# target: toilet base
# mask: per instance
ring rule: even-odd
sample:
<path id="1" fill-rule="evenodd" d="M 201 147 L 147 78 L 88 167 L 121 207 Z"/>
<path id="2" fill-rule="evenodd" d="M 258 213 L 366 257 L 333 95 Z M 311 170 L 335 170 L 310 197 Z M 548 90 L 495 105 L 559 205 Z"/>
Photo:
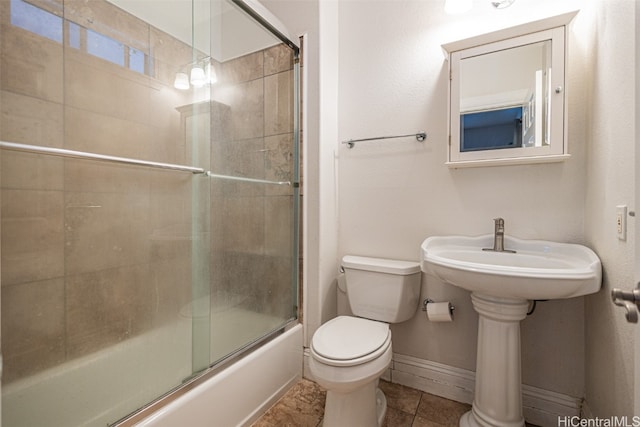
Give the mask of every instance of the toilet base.
<path id="1" fill-rule="evenodd" d="M 382 426 L 386 415 L 387 409 L 387 401 L 385 395 L 380 388 L 376 388 L 376 409 L 378 422 L 378 426 Z"/>
<path id="2" fill-rule="evenodd" d="M 327 391 L 324 416 L 323 421 L 323 427 L 342 427 L 347 426 L 378 427 L 382 425 L 386 414 L 387 404 L 386 398 L 383 392 L 377 386 L 378 381 L 376 380 L 350 393 L 339 393 L 331 390 Z"/>

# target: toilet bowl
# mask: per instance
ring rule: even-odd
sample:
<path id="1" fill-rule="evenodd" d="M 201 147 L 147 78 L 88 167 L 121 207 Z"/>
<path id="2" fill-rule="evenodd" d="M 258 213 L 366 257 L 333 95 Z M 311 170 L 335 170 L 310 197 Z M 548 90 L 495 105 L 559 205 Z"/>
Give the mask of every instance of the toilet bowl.
<path id="1" fill-rule="evenodd" d="M 339 316 L 323 324 L 314 334 L 311 341 L 309 367 L 315 381 L 327 390 L 323 427 L 345 426 L 372 427 L 382 425 L 386 411 L 386 398 L 378 386 L 379 379 L 388 368 L 392 358 L 391 332 L 388 323 L 398 323 L 409 319 L 414 315 L 418 306 L 420 287 L 420 268 L 419 263 L 363 257 L 345 256 L 342 263 L 346 279 L 346 288 L 351 309 L 355 316 Z"/>
<path id="2" fill-rule="evenodd" d="M 380 425 L 386 412 L 386 401 L 382 392 L 377 389 L 378 379 L 390 365 L 392 354 L 391 333 L 387 324 L 371 320 L 347 316 L 340 316 L 324 324 L 314 336 L 311 348 L 310 368 L 317 382 L 328 391 L 324 417 L 324 426 L 373 426 Z"/>

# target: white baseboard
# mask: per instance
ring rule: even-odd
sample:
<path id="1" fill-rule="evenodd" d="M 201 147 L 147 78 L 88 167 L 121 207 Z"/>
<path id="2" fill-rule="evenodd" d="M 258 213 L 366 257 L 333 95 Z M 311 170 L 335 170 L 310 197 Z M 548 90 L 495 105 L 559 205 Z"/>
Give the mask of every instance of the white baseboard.
<path id="1" fill-rule="evenodd" d="M 471 404 L 473 399 L 475 380 L 475 373 L 470 371 L 418 358 L 394 353 L 391 370 L 392 382 L 404 385 L 455 401 Z"/>
<path id="2" fill-rule="evenodd" d="M 455 401 L 471 404 L 473 400 L 475 381 L 475 372 L 405 355 L 394 353 L 390 373 L 382 377 L 392 382 L 410 387 Z M 581 416 L 582 398 L 571 396 L 523 384 L 522 389 L 523 411 L 525 419 L 530 423 L 540 426 L 557 426 L 559 417 Z M 308 360 L 309 354 L 306 350 L 304 354 L 305 363 L 304 376 L 313 380 L 308 371 Z"/>
<path id="3" fill-rule="evenodd" d="M 585 400 L 583 403 L 581 413 L 580 415 L 582 419 L 594 419 L 595 417 L 592 412 L 589 406 L 588 407 L 588 403 L 585 398 Z"/>
<path id="4" fill-rule="evenodd" d="M 392 382 L 404 385 L 456 401 L 472 404 L 475 382 L 475 372 L 400 354 L 394 354 L 392 363 L 391 376 Z M 525 418 L 529 423 L 541 426 L 557 426 L 559 417 L 580 416 L 583 399 L 523 384 L 522 389 L 523 413 Z"/>

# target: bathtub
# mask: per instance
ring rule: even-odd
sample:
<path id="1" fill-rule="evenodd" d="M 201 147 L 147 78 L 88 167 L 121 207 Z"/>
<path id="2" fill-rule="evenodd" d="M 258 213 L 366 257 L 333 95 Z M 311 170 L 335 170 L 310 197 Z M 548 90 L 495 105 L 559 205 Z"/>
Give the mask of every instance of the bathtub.
<path id="1" fill-rule="evenodd" d="M 302 376 L 303 350 L 302 326 L 298 324 L 287 331 L 162 408 L 143 420 L 134 425 L 138 427 L 170 427 L 187 426 L 191 427 L 234 426 L 248 426 L 259 418 L 261 414 L 280 398 Z"/>
<path id="2" fill-rule="evenodd" d="M 191 376 L 191 346 L 190 323 L 180 323 L 133 338 L 116 346 L 64 364 L 2 387 L 2 425 L 10 427 L 82 427 L 105 426 L 138 409 L 130 398 L 133 389 L 136 402 L 154 400 L 158 395 L 158 390 L 170 390 L 182 378 Z M 147 427 L 208 426 L 243 426 L 251 423 L 292 385 L 302 377 L 302 325 L 296 324 L 265 344 L 191 389 L 169 404 L 134 425 Z M 145 356 L 152 351 L 154 361 L 151 366 Z"/>

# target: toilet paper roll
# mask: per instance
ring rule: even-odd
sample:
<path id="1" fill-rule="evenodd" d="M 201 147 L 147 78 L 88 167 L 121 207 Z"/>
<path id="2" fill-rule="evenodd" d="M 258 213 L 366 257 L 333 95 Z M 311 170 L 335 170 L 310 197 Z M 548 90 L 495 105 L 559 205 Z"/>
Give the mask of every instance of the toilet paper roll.
<path id="1" fill-rule="evenodd" d="M 426 305 L 427 317 L 431 322 L 449 322 L 453 321 L 453 307 L 450 302 L 430 302 Z"/>

